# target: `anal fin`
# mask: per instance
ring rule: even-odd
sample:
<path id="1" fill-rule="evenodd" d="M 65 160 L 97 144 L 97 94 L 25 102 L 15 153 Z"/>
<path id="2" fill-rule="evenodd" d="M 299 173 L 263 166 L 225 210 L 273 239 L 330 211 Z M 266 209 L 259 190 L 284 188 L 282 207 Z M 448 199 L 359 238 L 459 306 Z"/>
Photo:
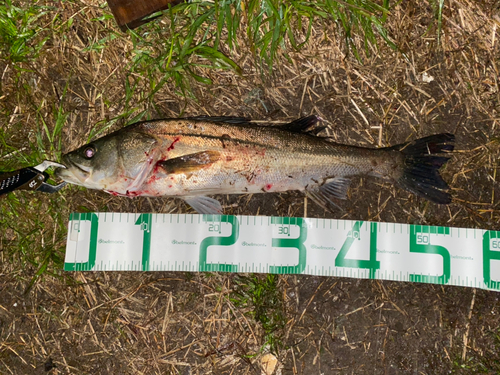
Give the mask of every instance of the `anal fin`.
<path id="1" fill-rule="evenodd" d="M 329 180 L 323 185 L 317 188 L 306 191 L 306 194 L 314 201 L 321 206 L 328 209 L 332 207 L 339 207 L 332 199 L 340 199 L 344 200 L 347 199 L 347 194 L 351 181 L 351 180 L 346 178 L 340 177 L 336 177 Z"/>
<path id="2" fill-rule="evenodd" d="M 319 187 L 319 191 L 324 195 L 330 197 L 330 196 L 335 198 L 344 200 L 347 199 L 347 193 L 350 186 L 351 180 L 347 178 L 341 177 L 336 177 L 328 181 L 323 185 Z"/>
<path id="3" fill-rule="evenodd" d="M 194 210 L 201 214 L 222 214 L 222 207 L 219 201 L 216 200 L 216 199 L 205 196 L 188 196 L 183 198 L 187 204 L 191 206 Z"/>

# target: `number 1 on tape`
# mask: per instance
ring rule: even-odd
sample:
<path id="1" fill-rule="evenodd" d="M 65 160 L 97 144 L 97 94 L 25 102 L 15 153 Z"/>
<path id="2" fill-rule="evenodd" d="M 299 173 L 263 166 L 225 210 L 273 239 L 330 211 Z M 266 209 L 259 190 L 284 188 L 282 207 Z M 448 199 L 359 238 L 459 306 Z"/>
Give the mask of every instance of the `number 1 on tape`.
<path id="1" fill-rule="evenodd" d="M 127 271 L 190 271 L 259 272 L 283 274 L 302 274 L 406 281 L 475 287 L 500 291 L 500 232 L 486 230 L 327 219 L 215 215 L 89 213 L 70 215 L 65 264 L 64 269 L 68 271 Z"/>

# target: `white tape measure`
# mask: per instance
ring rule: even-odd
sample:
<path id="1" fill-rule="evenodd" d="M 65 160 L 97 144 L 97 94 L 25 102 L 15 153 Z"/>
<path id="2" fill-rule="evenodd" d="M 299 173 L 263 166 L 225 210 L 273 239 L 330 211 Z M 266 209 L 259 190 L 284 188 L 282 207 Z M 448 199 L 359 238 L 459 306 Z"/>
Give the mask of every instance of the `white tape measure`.
<path id="1" fill-rule="evenodd" d="M 71 271 L 194 271 L 254 272 L 285 274 L 300 274 L 407 281 L 474 287 L 500 291 L 500 232 L 486 230 L 356 221 L 325 219 L 249 216 L 170 214 L 73 213 L 70 217 L 64 270 Z"/>

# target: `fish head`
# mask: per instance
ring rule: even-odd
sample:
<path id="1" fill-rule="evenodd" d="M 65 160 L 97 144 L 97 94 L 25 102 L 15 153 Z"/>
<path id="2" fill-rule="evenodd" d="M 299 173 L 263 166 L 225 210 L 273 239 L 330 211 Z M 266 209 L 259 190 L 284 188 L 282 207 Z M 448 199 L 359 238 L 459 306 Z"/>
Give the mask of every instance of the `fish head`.
<path id="1" fill-rule="evenodd" d="M 152 161 L 149 156 L 153 151 L 156 139 L 146 134 L 133 131 L 129 131 L 125 128 L 119 131 L 98 139 L 82 146 L 62 156 L 62 162 L 67 169 L 60 168 L 56 170 L 56 176 L 67 182 L 93 189 L 115 191 L 119 193 L 124 193 L 137 177 Z"/>

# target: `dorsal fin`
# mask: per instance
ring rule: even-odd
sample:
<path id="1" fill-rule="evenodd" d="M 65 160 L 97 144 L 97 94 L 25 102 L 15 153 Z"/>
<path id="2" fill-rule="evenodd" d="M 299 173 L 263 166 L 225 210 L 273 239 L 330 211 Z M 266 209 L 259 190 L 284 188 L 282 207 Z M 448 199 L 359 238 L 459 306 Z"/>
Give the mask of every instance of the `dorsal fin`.
<path id="1" fill-rule="evenodd" d="M 314 127 L 320 119 L 317 115 L 311 115 L 309 116 L 303 117 L 286 124 L 280 125 L 279 126 L 291 132 L 298 133 L 306 133 L 316 135 L 320 132 L 326 128 L 326 126 Z M 221 122 L 238 125 L 255 125 L 250 118 L 243 117 L 225 116 L 207 116 L 203 115 L 201 116 L 197 116 L 182 118 L 186 120 L 204 121 L 217 122 Z"/>
<path id="2" fill-rule="evenodd" d="M 227 116 L 206 116 L 202 115 L 202 116 L 187 117 L 182 119 L 191 120 L 202 121 L 217 122 L 221 122 L 233 124 L 244 125 L 248 125 L 252 122 L 250 118 L 241 117 Z"/>
<path id="3" fill-rule="evenodd" d="M 311 115 L 309 116 L 303 117 L 286 124 L 277 126 L 281 128 L 294 133 L 304 133 L 317 136 L 322 131 L 328 127 L 326 126 L 315 126 L 320 119 L 317 115 Z M 222 116 L 209 116 L 201 115 L 203 116 L 186 117 L 181 119 L 187 120 L 219 122 L 237 125 L 257 125 L 249 118 L 244 117 Z M 258 126 L 263 126 L 265 125 L 258 124 Z"/>
<path id="4" fill-rule="evenodd" d="M 218 160 L 219 161 L 220 153 L 216 151 L 204 151 L 198 153 L 186 155 L 158 162 L 157 165 L 163 169 L 165 173 L 169 174 L 178 173 L 184 173 L 188 174 L 209 166 Z"/>
<path id="5" fill-rule="evenodd" d="M 319 117 L 315 115 L 311 115 L 309 116 L 303 117 L 293 121 L 287 124 L 283 125 L 283 128 L 291 132 L 298 133 L 308 133 L 306 134 L 316 135 L 327 127 L 315 127 L 319 120 Z"/>

